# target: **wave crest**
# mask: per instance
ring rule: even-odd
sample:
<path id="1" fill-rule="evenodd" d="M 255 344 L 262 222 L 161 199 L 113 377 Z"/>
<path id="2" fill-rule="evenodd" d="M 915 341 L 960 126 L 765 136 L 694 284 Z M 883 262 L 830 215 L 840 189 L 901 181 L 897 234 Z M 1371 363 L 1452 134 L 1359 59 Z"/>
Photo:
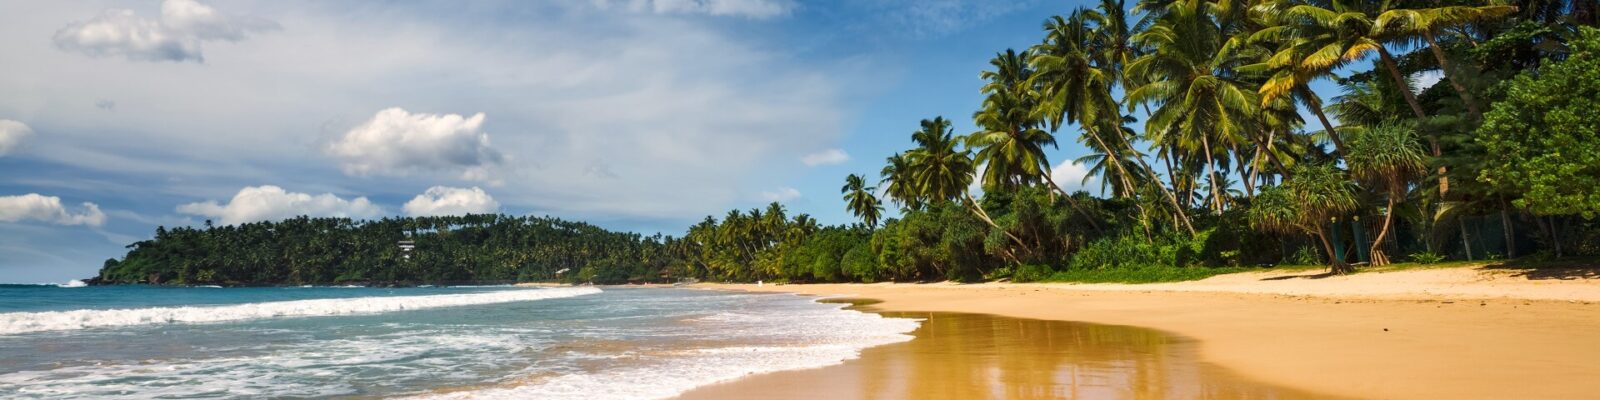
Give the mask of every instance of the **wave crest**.
<path id="1" fill-rule="evenodd" d="M 372 297 L 302 300 L 197 307 L 163 307 L 132 309 L 86 310 L 39 312 L 0 313 L 0 335 L 110 327 L 183 323 L 207 323 L 281 317 L 299 317 L 365 314 L 412 310 L 563 298 L 599 293 L 597 287 L 509 290 L 484 293 Z"/>

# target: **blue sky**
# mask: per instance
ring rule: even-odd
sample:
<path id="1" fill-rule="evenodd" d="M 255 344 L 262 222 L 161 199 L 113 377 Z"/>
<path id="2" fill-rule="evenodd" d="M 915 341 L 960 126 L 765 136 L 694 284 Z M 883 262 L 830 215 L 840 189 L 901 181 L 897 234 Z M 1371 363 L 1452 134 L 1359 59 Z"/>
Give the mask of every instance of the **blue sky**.
<path id="1" fill-rule="evenodd" d="M 973 131 L 970 116 L 980 103 L 978 74 L 996 52 L 1037 42 L 1042 21 L 1082 2 L 921 1 L 655 0 L 416 2 L 197 1 L 193 0 L 42 2 L 0 1 L 0 141 L 0 282 L 49 282 L 92 276 L 105 258 L 119 257 L 125 244 L 148 237 L 156 226 L 247 222 L 300 214 L 366 217 L 484 212 L 547 215 L 589 221 L 613 229 L 676 234 L 701 217 L 780 200 L 794 213 L 807 213 L 828 224 L 851 222 L 837 191 L 846 173 L 876 174 L 884 157 L 907 147 L 918 120 L 941 115 L 954 121 L 958 134 Z M 1085 154 L 1067 131 L 1050 157 L 1057 163 Z"/>

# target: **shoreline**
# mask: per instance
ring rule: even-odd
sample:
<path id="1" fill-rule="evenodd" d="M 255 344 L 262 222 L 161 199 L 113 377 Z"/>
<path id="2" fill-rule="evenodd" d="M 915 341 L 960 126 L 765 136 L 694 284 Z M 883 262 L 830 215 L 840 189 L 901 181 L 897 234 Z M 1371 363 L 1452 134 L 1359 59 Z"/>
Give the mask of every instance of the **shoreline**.
<path id="1" fill-rule="evenodd" d="M 867 284 L 757 285 L 697 284 L 693 288 L 792 293 L 874 299 L 874 312 L 948 312 L 1147 328 L 1195 340 L 1199 360 L 1224 368 L 1246 379 L 1325 396 L 1410 399 L 1451 398 L 1583 398 L 1600 396 L 1600 363 L 1600 347 L 1592 344 L 1600 329 L 1600 279 L 1537 279 L 1527 275 L 1468 267 L 1371 273 L 1327 278 L 1301 277 L 1307 273 L 1240 273 L 1191 282 L 1139 285 L 1107 284 Z M 756 376 L 724 384 L 751 393 L 767 392 Z"/>

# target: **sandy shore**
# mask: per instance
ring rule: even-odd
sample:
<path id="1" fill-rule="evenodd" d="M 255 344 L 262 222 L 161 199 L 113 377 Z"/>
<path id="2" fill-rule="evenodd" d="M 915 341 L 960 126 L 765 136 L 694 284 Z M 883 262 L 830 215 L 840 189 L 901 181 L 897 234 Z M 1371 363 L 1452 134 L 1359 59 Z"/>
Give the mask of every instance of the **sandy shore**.
<path id="1" fill-rule="evenodd" d="M 1581 270 L 1570 273 L 1499 271 L 1468 268 L 1359 274 L 1345 277 L 1317 277 L 1312 273 L 1252 273 L 1228 275 L 1195 282 L 1150 285 L 984 284 L 707 285 L 696 286 L 706 288 L 788 292 L 879 299 L 874 309 L 891 312 L 942 311 L 1147 328 L 1192 340 L 1197 358 L 1245 381 L 1261 382 L 1311 396 L 1405 399 L 1559 399 L 1600 398 L 1600 303 L 1600 280 Z M 751 398 L 785 398 L 782 393 L 804 394 L 825 385 L 780 385 L 786 379 L 758 377 L 690 393 L 685 398 L 726 397 L 715 393 L 746 393 Z M 872 349 L 861 360 L 820 370 L 776 374 L 825 374 L 805 379 L 845 379 L 875 362 Z"/>

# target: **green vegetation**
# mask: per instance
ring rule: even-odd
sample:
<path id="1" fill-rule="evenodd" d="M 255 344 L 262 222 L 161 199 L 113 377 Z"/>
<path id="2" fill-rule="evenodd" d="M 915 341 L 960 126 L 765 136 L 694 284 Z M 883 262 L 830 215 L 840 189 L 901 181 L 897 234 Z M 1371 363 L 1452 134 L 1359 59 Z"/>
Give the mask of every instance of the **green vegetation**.
<path id="1" fill-rule="evenodd" d="M 236 284 L 565 280 L 602 283 L 662 281 L 691 278 L 721 281 L 854 282 L 1012 279 L 1018 281 L 1149 282 L 1195 279 L 1267 265 L 1328 265 L 1331 273 L 1351 273 L 1366 261 L 1376 269 L 1402 269 L 1498 258 L 1546 259 L 1600 254 L 1600 32 L 1594 28 L 1600 13 L 1592 1 L 1514 1 L 1496 5 L 1438 0 L 1388 2 L 1277 0 L 1238 2 L 1142 0 L 1131 8 L 1120 0 L 1104 0 L 1045 20 L 1039 44 L 998 52 L 982 73 L 981 106 L 972 116 L 978 131 L 959 135 L 943 116 L 923 120 L 910 135 L 910 148 L 887 157 L 876 186 L 867 175 L 849 175 L 840 190 L 846 208 L 861 224 L 823 227 L 808 215 L 790 216 L 781 204 L 704 219 L 680 237 L 620 233 L 554 219 L 486 215 L 365 221 L 307 218 L 223 227 L 160 229 L 153 240 L 134 243 L 125 259 L 107 261 L 102 281 Z M 1090 149 L 1080 159 L 1106 191 L 1105 199 L 1066 191 L 1053 177 L 1047 152 L 1063 137 Z M 1310 88 L 1318 80 L 1334 80 L 1342 92 L 1328 100 Z M 412 258 L 403 257 L 394 242 L 409 238 L 417 243 Z M 1417 77 L 1436 71 L 1443 79 L 1423 86 Z M 1392 253 L 1410 262 L 1388 266 Z"/>

